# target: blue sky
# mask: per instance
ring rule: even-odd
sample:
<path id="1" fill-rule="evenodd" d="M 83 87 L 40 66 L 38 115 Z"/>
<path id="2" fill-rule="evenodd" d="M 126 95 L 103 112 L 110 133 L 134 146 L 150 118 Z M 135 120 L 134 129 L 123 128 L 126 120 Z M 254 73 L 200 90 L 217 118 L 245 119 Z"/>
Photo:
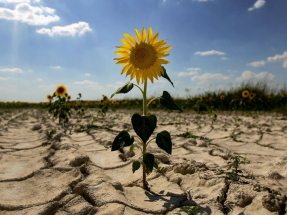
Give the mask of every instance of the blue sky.
<path id="1" fill-rule="evenodd" d="M 130 79 L 121 74 L 122 65 L 116 65 L 113 59 L 119 57 L 114 52 L 117 46 L 123 45 L 120 38 L 124 38 L 123 32 L 135 37 L 134 27 L 140 31 L 144 26 L 147 30 L 151 25 L 154 33 L 159 31 L 159 40 L 168 39 L 167 46 L 173 46 L 166 59 L 172 63 L 165 65 L 168 74 L 175 84 L 175 88 L 161 78 L 153 84 L 148 83 L 148 96 L 161 95 L 163 90 L 168 90 L 172 96 L 186 97 L 185 89 L 189 88 L 192 95 L 211 89 L 228 89 L 228 87 L 240 85 L 242 81 L 250 81 L 255 82 L 262 79 L 267 80 L 270 85 L 282 87 L 287 81 L 287 0 L 126 0 L 0 0 L 0 101 L 24 101 L 35 102 L 46 101 L 46 95 L 53 93 L 58 85 L 66 85 L 70 95 L 75 98 L 80 91 L 84 100 L 99 100 L 103 94 L 110 96 L 115 90 Z M 139 90 L 135 88 L 128 95 L 117 95 L 115 99 L 127 97 L 131 98 L 140 96 Z"/>

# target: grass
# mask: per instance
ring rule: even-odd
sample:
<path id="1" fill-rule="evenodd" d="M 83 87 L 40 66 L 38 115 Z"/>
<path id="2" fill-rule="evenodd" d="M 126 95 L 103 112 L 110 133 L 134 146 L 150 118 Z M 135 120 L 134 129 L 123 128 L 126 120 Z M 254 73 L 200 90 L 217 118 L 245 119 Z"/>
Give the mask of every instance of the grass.
<path id="1" fill-rule="evenodd" d="M 250 82 L 244 83 L 237 87 L 233 87 L 228 90 L 205 91 L 192 97 L 188 94 L 185 98 L 173 98 L 180 107 L 185 110 L 194 110 L 199 113 L 215 111 L 266 111 L 282 113 L 287 115 L 287 96 L 282 97 L 282 93 L 287 93 L 286 85 L 281 89 L 271 88 L 267 82 L 261 81 L 255 83 Z M 27 102 L 14 102 L 0 102 L 0 110 L 14 109 L 21 108 L 34 108 L 45 109 L 50 107 L 48 102 L 31 103 Z M 112 110 L 119 109 L 142 109 L 142 101 L 139 99 L 132 99 L 126 98 L 115 102 L 111 101 L 110 104 Z M 82 101 L 83 108 L 101 108 L 103 104 L 101 101 Z M 160 100 L 156 100 L 148 107 L 155 110 L 161 109 Z M 255 94 L 255 97 L 251 99 L 250 97 L 244 98 L 241 93 L 246 90 L 250 93 Z M 77 100 L 71 101 L 69 105 L 76 106 Z M 221 95 L 224 95 L 224 99 L 221 99 Z M 269 96 L 272 95 L 272 98 Z"/>

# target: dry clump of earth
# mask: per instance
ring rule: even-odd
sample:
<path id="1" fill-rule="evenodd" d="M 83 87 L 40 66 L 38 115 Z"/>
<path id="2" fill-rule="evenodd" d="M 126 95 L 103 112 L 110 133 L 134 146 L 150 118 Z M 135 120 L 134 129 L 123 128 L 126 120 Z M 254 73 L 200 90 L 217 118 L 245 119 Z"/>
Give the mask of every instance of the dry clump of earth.
<path id="1" fill-rule="evenodd" d="M 151 192 L 142 189 L 142 169 L 132 173 L 132 162 L 140 157 L 141 153 L 137 147 L 131 155 L 128 148 L 111 152 L 111 146 L 116 134 L 125 129 L 131 134 L 135 134 L 130 121 L 132 113 L 140 111 L 120 110 L 108 113 L 106 117 L 97 117 L 97 110 L 88 109 L 84 117 L 72 117 L 65 133 L 59 124 L 45 110 L 29 109 L 1 113 L 0 118 L 0 214 L 7 215 L 37 214 L 74 215 L 90 215 L 94 214 L 127 215 L 162 214 L 175 215 L 185 206 L 196 206 L 206 214 L 224 215 L 253 214 L 286 214 L 287 176 L 287 134 L 286 119 L 278 114 L 254 113 L 250 115 L 243 113 L 218 113 L 218 120 L 211 126 L 210 116 L 203 114 L 199 115 L 193 112 L 178 113 L 161 111 L 155 113 L 158 119 L 157 132 L 168 130 L 172 136 L 172 155 L 167 154 L 153 142 L 148 147 L 148 151 L 153 153 L 159 162 L 159 168 L 154 170 L 147 178 Z M 252 163 L 239 166 L 243 173 L 238 181 L 231 181 L 222 170 L 227 171 L 229 158 L 234 155 L 240 155 L 247 158 Z"/>

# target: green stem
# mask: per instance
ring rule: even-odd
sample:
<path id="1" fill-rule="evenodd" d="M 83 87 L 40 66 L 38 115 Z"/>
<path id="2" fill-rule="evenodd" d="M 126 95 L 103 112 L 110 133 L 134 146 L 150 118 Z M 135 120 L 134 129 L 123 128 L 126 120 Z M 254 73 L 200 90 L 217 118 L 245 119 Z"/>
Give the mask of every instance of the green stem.
<path id="1" fill-rule="evenodd" d="M 144 84 L 143 99 L 143 116 L 146 116 L 147 114 L 147 101 L 146 97 L 147 89 L 147 82 L 146 80 Z M 148 185 L 146 179 L 146 166 L 144 162 L 142 160 L 143 170 L 143 189 L 148 190 Z M 143 150 L 142 152 L 143 158 L 146 153 L 146 145 L 147 144 L 143 143 Z"/>
<path id="2" fill-rule="evenodd" d="M 153 98 L 147 105 L 147 109 L 149 105 L 155 100 L 159 98 L 162 98 L 160 97 L 157 97 Z"/>
<path id="3" fill-rule="evenodd" d="M 143 95 L 144 95 L 144 93 L 142 89 L 136 84 L 132 84 L 135 86 L 139 88 Z"/>
<path id="4" fill-rule="evenodd" d="M 153 138 L 149 140 L 146 144 L 147 147 L 148 145 L 152 140 L 156 139 L 157 138 Z"/>

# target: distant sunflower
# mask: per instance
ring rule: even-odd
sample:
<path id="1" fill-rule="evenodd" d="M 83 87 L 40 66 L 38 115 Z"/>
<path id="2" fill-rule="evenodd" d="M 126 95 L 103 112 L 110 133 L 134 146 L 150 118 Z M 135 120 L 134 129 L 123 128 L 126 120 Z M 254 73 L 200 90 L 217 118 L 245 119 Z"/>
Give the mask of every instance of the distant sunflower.
<path id="1" fill-rule="evenodd" d="M 111 104 L 116 105 L 117 103 L 114 99 L 111 103 Z"/>
<path id="2" fill-rule="evenodd" d="M 136 105 L 139 105 L 141 103 L 138 101 L 136 101 Z"/>
<path id="3" fill-rule="evenodd" d="M 249 92 L 246 90 L 242 92 L 242 96 L 245 98 L 249 96 Z"/>
<path id="4" fill-rule="evenodd" d="M 206 97 L 205 100 L 207 103 L 209 101 Z"/>
<path id="5" fill-rule="evenodd" d="M 127 75 L 130 75 L 130 80 L 136 77 L 136 80 L 139 85 L 140 80 L 143 83 L 147 81 L 148 77 L 153 84 L 154 79 L 153 78 L 157 79 L 165 73 L 161 65 L 162 64 L 169 64 L 170 62 L 160 58 L 170 56 L 166 52 L 173 48 L 172 46 L 162 47 L 167 44 L 164 40 L 157 41 L 159 32 L 153 36 L 153 32 L 150 26 L 147 36 L 145 28 L 142 29 L 142 34 L 139 33 L 137 29 L 135 29 L 136 35 L 138 42 L 133 37 L 128 34 L 123 34 L 128 40 L 121 38 L 121 40 L 125 46 L 121 46 L 117 47 L 120 51 L 115 51 L 115 53 L 123 57 L 119 58 L 114 58 L 114 60 L 117 60 L 116 64 L 120 65 L 125 64 L 122 70 L 122 74 L 127 73 Z"/>
<path id="6" fill-rule="evenodd" d="M 156 104 L 156 100 L 155 102 L 154 100 L 152 104 L 155 105 Z"/>
<path id="7" fill-rule="evenodd" d="M 256 94 L 252 93 L 250 93 L 249 97 L 251 100 L 255 98 L 254 97 L 256 96 Z"/>
<path id="8" fill-rule="evenodd" d="M 67 89 L 65 85 L 59 85 L 61 86 L 57 86 L 55 93 L 55 95 L 63 96 L 67 93 Z"/>
<path id="9" fill-rule="evenodd" d="M 284 92 L 281 94 L 282 98 L 286 97 L 286 93 Z"/>
<path id="10" fill-rule="evenodd" d="M 272 93 L 267 97 L 269 98 L 273 98 L 273 94 Z"/>
<path id="11" fill-rule="evenodd" d="M 105 103 L 109 103 L 109 99 L 108 96 L 104 95 L 103 96 L 103 100 Z"/>
<path id="12" fill-rule="evenodd" d="M 202 99 L 204 98 L 200 97 L 198 99 L 200 102 L 204 100 Z"/>
<path id="13" fill-rule="evenodd" d="M 224 95 L 221 95 L 220 98 L 221 99 L 223 100 L 225 97 Z"/>
<path id="14" fill-rule="evenodd" d="M 51 101 L 53 99 L 51 95 L 49 93 L 46 98 L 47 98 L 47 100 Z"/>
<path id="15" fill-rule="evenodd" d="M 194 101 L 195 99 L 195 97 L 193 97 L 192 96 L 191 101 Z"/>
<path id="16" fill-rule="evenodd" d="M 239 97 L 237 95 L 235 98 L 235 101 L 238 101 L 239 99 Z"/>
<path id="17" fill-rule="evenodd" d="M 67 98 L 68 101 L 72 100 L 71 99 L 71 95 L 68 95 Z"/>
<path id="18" fill-rule="evenodd" d="M 209 101 L 212 101 L 212 97 L 209 97 Z"/>

